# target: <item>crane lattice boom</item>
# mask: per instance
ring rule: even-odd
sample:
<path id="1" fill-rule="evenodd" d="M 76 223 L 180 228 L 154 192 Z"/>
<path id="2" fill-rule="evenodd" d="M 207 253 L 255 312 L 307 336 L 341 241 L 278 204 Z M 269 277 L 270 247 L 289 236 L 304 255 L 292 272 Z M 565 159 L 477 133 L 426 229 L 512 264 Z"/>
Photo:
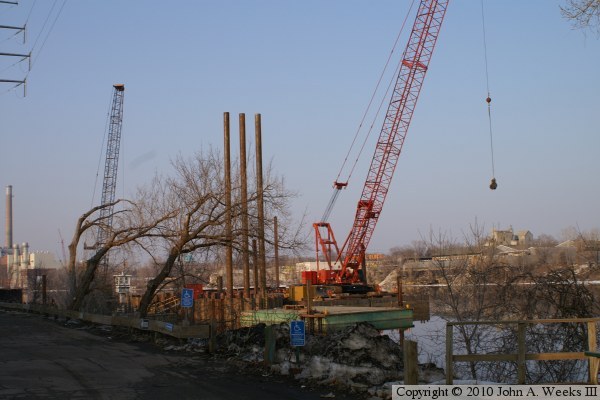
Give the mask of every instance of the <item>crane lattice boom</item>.
<path id="1" fill-rule="evenodd" d="M 354 223 L 348 236 L 337 257 L 337 262 L 341 262 L 341 271 L 334 277 L 338 283 L 352 283 L 360 280 L 359 271 L 365 256 L 365 252 L 381 213 L 412 117 L 447 8 L 449 0 L 421 0 L 408 43 L 404 52 L 395 85 L 369 170 L 356 211 Z M 314 224 L 317 240 L 317 259 L 319 250 L 324 253 L 331 269 L 332 263 L 327 253 L 331 253 L 333 243 L 329 239 L 334 236 L 327 221 Z M 322 234 L 320 229 L 326 229 L 328 234 Z M 337 243 L 333 247 L 337 249 Z"/>
<path id="2" fill-rule="evenodd" d="M 103 184 L 101 201 L 101 205 L 112 204 L 115 200 L 115 194 L 118 170 L 118 162 L 119 156 L 123 115 L 124 84 L 115 84 L 111 109 L 109 120 L 109 124 L 105 163 Z M 107 236 L 112 225 L 114 206 L 108 206 L 100 209 L 100 220 L 102 223 L 98 230 L 96 245 L 101 246 L 106 243 Z"/>

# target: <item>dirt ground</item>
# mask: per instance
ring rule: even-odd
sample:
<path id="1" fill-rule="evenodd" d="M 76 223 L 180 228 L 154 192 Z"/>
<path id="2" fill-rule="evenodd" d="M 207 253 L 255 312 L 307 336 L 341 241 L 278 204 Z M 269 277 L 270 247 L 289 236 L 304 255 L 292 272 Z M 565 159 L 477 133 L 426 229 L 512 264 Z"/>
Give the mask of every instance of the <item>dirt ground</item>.
<path id="1" fill-rule="evenodd" d="M 70 322 L 50 320 L 38 315 L 0 311 L 0 399 L 212 399 L 314 399 L 331 398 L 351 400 L 365 398 L 360 395 L 340 392 L 324 387 L 305 386 L 301 383 L 290 378 L 272 374 L 265 368 L 237 361 L 218 358 L 205 354 L 186 354 L 164 351 L 164 344 L 158 346 L 150 342 L 131 341 L 131 336 L 113 330 L 108 327 L 96 327 Z"/>

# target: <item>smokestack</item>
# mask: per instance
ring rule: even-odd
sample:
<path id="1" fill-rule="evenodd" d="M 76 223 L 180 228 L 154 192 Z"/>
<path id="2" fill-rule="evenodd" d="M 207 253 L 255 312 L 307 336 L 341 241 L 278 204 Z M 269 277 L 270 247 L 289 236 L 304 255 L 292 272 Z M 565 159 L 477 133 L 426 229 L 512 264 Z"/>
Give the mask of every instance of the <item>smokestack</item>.
<path id="1" fill-rule="evenodd" d="M 29 246 L 28 242 L 23 242 L 22 245 L 22 251 L 21 264 L 22 268 L 28 268 L 29 266 Z"/>
<path id="2" fill-rule="evenodd" d="M 12 186 L 10 185 L 6 187 L 6 247 L 7 249 L 11 249 L 13 246 L 13 233 L 12 210 Z"/>

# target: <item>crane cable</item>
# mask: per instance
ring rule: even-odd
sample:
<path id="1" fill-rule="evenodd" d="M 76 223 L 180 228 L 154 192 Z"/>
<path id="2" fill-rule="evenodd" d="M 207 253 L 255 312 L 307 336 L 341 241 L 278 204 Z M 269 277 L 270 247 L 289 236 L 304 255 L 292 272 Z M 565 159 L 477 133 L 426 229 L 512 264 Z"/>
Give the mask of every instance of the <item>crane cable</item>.
<path id="1" fill-rule="evenodd" d="M 113 94 L 111 90 L 111 100 L 109 103 L 108 109 L 106 114 L 106 118 L 104 130 L 101 147 L 95 179 L 94 184 L 90 208 L 92 208 L 96 205 L 95 200 L 96 189 L 98 188 L 99 175 L 101 170 L 102 164 L 103 159 L 105 159 L 105 144 L 108 140 L 108 133 L 110 121 L 110 114 L 112 106 L 112 102 Z M 102 196 L 102 194 L 99 195 Z"/>
<path id="2" fill-rule="evenodd" d="M 489 129 L 490 143 L 491 162 L 492 176 L 491 182 L 489 186 L 491 190 L 495 190 L 498 186 L 495 176 L 494 149 L 493 144 L 492 117 L 491 116 L 491 99 L 489 85 L 489 79 L 486 35 L 485 22 L 483 0 L 481 0 L 481 10 L 482 22 L 483 40 L 484 50 L 485 70 L 487 94 L 486 103 L 487 101 Z"/>
<path id="3" fill-rule="evenodd" d="M 381 110 L 383 102 L 389 92 L 393 79 L 388 86 L 377 111 L 364 140 L 345 181 L 345 182 L 340 181 L 340 177 L 344 171 L 347 162 L 356 143 L 357 139 L 373 103 L 382 81 L 405 27 L 406 23 L 416 0 L 412 0 L 408 11 L 401 26 L 400 30 L 393 45 L 387 60 L 381 73 L 368 104 L 363 115 L 355 134 L 334 182 L 334 190 L 321 220 L 323 222 L 327 221 L 331 213 L 338 198 L 341 189 L 346 187 L 352 175 L 366 144 L 367 140 L 371 133 L 376 119 Z M 399 66 L 397 66 L 394 75 L 396 77 Z"/>
<path id="4" fill-rule="evenodd" d="M 368 114 L 370 110 L 381 83 L 403 32 L 407 21 L 414 5 L 415 0 L 413 0 L 405 17 L 398 34 L 375 87 L 373 91 L 372 95 L 363 115 L 353 139 L 336 178 L 336 183 L 338 182 L 354 146 Z M 350 170 L 346 183 L 348 182 L 352 174 L 364 147 L 364 142 Z M 389 86 L 386 92 L 386 96 L 389 90 Z M 370 133 L 372 128 L 372 124 L 369 132 Z"/>
<path id="5" fill-rule="evenodd" d="M 68 0 L 63 0 L 62 4 L 58 10 L 51 25 L 50 26 L 45 36 L 35 57 L 32 61 L 32 68 L 36 64 L 39 57 L 43 49 L 59 18 Z M 49 13 L 40 32 L 37 37 L 32 48 L 32 53 L 35 48 L 50 17 L 57 3 L 57 0 L 55 0 Z"/>

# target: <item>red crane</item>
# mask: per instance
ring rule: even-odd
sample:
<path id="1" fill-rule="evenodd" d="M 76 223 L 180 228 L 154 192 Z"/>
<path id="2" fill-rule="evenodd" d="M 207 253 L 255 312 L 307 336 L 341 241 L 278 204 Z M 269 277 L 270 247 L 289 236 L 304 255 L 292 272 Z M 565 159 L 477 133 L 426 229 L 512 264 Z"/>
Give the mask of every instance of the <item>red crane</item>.
<path id="1" fill-rule="evenodd" d="M 445 14 L 449 0 L 421 0 L 410 36 L 402 57 L 396 81 L 369 170 L 356 211 L 354 222 L 350 232 L 342 247 L 339 248 L 330 224 L 325 221 L 314 223 L 316 241 L 317 263 L 321 252 L 328 263 L 328 270 L 318 271 L 318 282 L 324 284 L 332 283 L 343 284 L 367 283 L 363 268 L 365 253 L 381 213 L 423 83 Z M 334 189 L 338 191 L 346 187 L 348 182 L 334 182 Z"/>

